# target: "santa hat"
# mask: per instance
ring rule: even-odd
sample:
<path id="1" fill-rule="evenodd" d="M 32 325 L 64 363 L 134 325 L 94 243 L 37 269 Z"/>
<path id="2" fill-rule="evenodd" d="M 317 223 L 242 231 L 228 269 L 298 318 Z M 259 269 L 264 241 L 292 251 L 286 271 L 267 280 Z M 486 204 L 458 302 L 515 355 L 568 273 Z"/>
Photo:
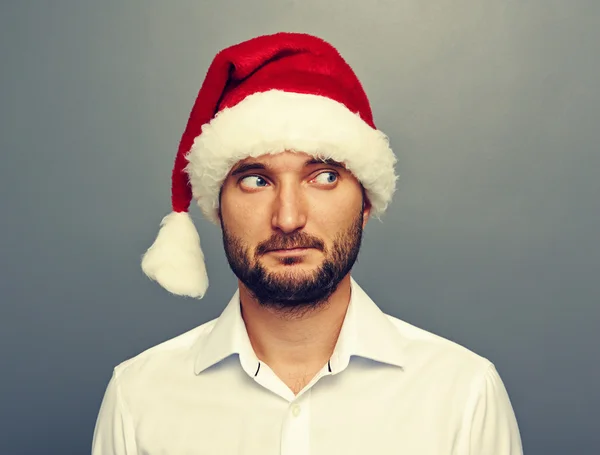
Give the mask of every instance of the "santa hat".
<path id="1" fill-rule="evenodd" d="M 208 286 L 208 279 L 198 233 L 188 213 L 190 203 L 193 197 L 207 218 L 218 224 L 219 191 L 232 166 L 245 158 L 287 151 L 296 151 L 344 163 L 361 183 L 372 206 L 371 214 L 376 217 L 385 211 L 395 189 L 396 176 L 394 172 L 395 157 L 384 134 L 375 127 L 368 99 L 356 75 L 332 45 L 312 35 L 293 33 L 278 33 L 252 39 L 222 50 L 213 60 L 195 102 L 179 145 L 172 174 L 172 212 L 163 219 L 157 238 L 142 258 L 142 269 L 146 275 L 174 294 L 202 298 Z"/>

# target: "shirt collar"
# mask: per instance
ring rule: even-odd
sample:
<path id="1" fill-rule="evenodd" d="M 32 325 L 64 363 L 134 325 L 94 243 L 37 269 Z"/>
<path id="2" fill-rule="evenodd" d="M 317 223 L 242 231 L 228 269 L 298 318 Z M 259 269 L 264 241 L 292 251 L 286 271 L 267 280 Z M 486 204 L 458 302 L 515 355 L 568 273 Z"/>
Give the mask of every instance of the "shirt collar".
<path id="1" fill-rule="evenodd" d="M 357 356 L 392 365 L 399 367 L 403 367 L 405 363 L 405 352 L 407 341 L 400 333 L 386 314 L 385 315 L 354 279 L 351 279 L 351 297 L 347 312 L 330 364 L 333 374 L 345 370 L 352 356 Z"/>
<path id="2" fill-rule="evenodd" d="M 351 279 L 351 297 L 346 315 L 329 365 L 333 374 L 341 372 L 348 366 L 351 356 L 357 356 L 400 367 L 404 366 L 407 340 L 403 337 L 386 314 L 381 311 L 354 279 Z M 199 340 L 195 348 L 195 373 L 199 374 L 211 366 L 234 354 L 238 354 L 243 369 L 251 376 L 255 376 L 259 363 L 250 342 L 244 322 L 241 315 L 239 290 L 237 290 L 224 310 L 217 320 L 211 332 Z"/>
<path id="3" fill-rule="evenodd" d="M 196 355 L 194 367 L 195 373 L 198 374 L 213 365 L 234 354 L 239 355 L 241 365 L 249 375 L 254 376 L 259 362 L 251 345 L 241 313 L 239 293 L 238 288 L 222 313 L 217 319 L 211 332 L 207 335 L 198 340 L 195 350 Z"/>

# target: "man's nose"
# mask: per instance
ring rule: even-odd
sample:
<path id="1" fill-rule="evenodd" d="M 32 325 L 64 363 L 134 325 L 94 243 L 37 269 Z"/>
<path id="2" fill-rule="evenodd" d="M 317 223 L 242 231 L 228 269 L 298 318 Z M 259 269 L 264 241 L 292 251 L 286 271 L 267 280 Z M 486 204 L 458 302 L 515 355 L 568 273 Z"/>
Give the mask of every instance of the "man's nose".
<path id="1" fill-rule="evenodd" d="M 273 209 L 272 226 L 274 229 L 278 229 L 287 234 L 291 233 L 304 227 L 307 221 L 306 202 L 301 185 L 297 183 L 288 183 L 279 186 Z"/>

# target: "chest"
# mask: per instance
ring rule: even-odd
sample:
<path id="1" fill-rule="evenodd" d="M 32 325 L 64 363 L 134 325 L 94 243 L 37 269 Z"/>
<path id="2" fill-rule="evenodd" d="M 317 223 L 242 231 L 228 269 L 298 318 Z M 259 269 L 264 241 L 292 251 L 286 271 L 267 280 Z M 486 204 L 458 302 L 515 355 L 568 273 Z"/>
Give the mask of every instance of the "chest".
<path id="1" fill-rule="evenodd" d="M 455 453 L 455 443 L 460 431 L 460 412 L 439 402 L 437 394 L 412 393 L 406 386 L 394 387 L 386 380 L 378 383 L 340 383 L 334 376 L 322 379 L 310 389 L 291 401 L 285 400 L 262 387 L 247 388 L 243 396 L 216 387 L 210 394 L 205 391 L 175 390 L 156 398 L 137 419 L 136 434 L 138 453 L 146 455 L 213 455 L 254 454 L 267 455 L 375 454 L 379 455 L 409 453 L 438 455 Z"/>

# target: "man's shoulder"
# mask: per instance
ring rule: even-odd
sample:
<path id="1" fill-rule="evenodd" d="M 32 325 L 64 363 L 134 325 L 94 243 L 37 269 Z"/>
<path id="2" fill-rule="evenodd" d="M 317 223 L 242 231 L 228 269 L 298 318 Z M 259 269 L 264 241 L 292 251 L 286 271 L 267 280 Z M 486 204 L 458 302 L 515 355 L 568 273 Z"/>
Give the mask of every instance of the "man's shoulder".
<path id="1" fill-rule="evenodd" d="M 175 368 L 190 359 L 194 348 L 211 331 L 217 320 L 216 318 L 204 323 L 174 337 L 153 346 L 126 360 L 115 366 L 114 370 L 114 374 L 122 380 L 129 379 L 166 369 Z"/>
<path id="2" fill-rule="evenodd" d="M 421 328 L 393 316 L 385 314 L 406 342 L 406 352 L 410 359 L 430 368 L 443 370 L 447 372 L 454 371 L 470 374 L 483 372 L 489 369 L 493 364 L 485 357 L 454 341 Z"/>

